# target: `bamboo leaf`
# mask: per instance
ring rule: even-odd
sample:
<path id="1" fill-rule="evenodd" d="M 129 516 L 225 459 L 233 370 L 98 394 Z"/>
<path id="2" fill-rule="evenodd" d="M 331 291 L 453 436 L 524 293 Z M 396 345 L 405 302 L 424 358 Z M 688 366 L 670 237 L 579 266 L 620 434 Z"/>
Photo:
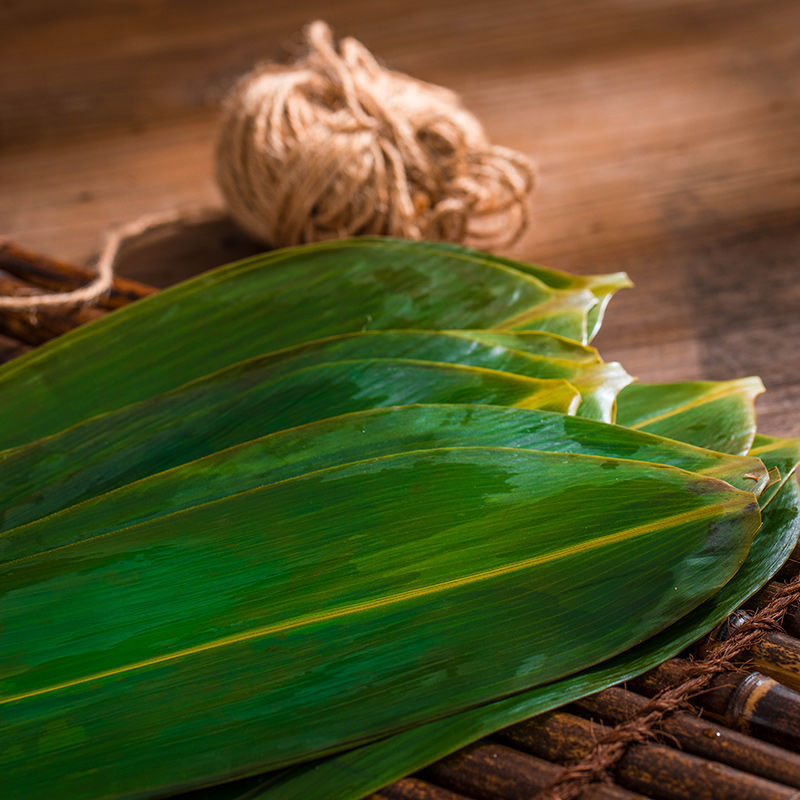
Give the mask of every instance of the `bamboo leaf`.
<path id="1" fill-rule="evenodd" d="M 800 461 L 800 438 L 783 439 L 756 434 L 750 454 L 766 461 L 771 469 L 776 470 L 780 479 L 767 487 L 759 497 L 759 505 L 764 506 L 779 491 L 786 478 L 794 473 Z"/>
<path id="2" fill-rule="evenodd" d="M 468 330 L 471 338 L 489 345 L 498 345 L 528 352 L 538 355 L 563 360 L 574 361 L 584 364 L 601 363 L 601 359 L 596 349 L 587 345 L 581 344 L 577 341 L 543 331 L 516 331 L 512 333 L 493 330 Z"/>
<path id="3" fill-rule="evenodd" d="M 635 676 L 671 657 L 719 623 L 767 581 L 780 568 L 797 543 L 800 532 L 800 490 L 793 476 L 800 460 L 800 439 L 779 439 L 756 434 L 751 454 L 763 458 L 767 467 L 780 472 L 782 478 L 759 495 L 763 523 L 741 568 L 723 589 L 688 616 L 654 638 L 605 663 L 561 681 L 434 722 L 325 759 L 191 793 L 191 800 L 311 800 L 317 797 L 334 796 L 342 800 L 356 800 L 391 781 L 404 776 L 491 732 Z M 658 404 L 659 393 L 649 393 L 649 405 L 641 404 L 639 411 L 642 417 L 661 414 L 666 409 Z M 708 439 L 716 438 L 712 427 L 704 424 L 700 429 Z M 684 386 L 684 402 L 693 399 L 692 388 Z"/>
<path id="4" fill-rule="evenodd" d="M 399 358 L 457 364 L 507 372 L 535 379 L 561 379 L 569 381 L 581 394 L 581 402 L 576 414 L 594 419 L 612 421 L 616 396 L 621 389 L 633 380 L 618 363 L 590 363 L 541 355 L 533 351 L 534 346 L 543 344 L 548 349 L 550 344 L 540 332 L 533 342 L 522 334 L 502 334 L 505 344 L 484 342 L 479 335 L 469 331 L 374 331 L 350 333 L 313 341 L 250 359 L 249 368 L 267 370 L 274 376 L 326 362 L 333 362 L 369 359 Z"/>
<path id="5" fill-rule="evenodd" d="M 466 403 L 516 406 L 574 413 L 580 400 L 577 390 L 565 380 L 536 380 L 509 373 L 459 365 L 401 359 L 359 360 L 323 363 L 283 373 L 267 360 L 255 359 L 228 368 L 169 392 L 88 420 L 62 432 L 0 454 L 0 505 L 4 530 L 122 485 L 275 431 L 358 410 L 415 403 Z"/>
<path id="6" fill-rule="evenodd" d="M 335 797 L 339 800 L 359 800 L 367 794 L 501 728 L 596 692 L 648 670 L 676 654 L 724 619 L 773 575 L 792 551 L 800 534 L 800 490 L 792 474 L 800 458 L 797 440 L 787 440 L 795 442 L 794 464 L 781 481 L 777 491 L 767 498 L 762 512 L 763 524 L 742 567 L 723 589 L 688 615 L 659 634 L 615 658 L 570 677 L 391 736 L 373 743 L 313 762 L 189 793 L 184 800 L 314 800 Z M 767 454 L 768 465 L 776 466 L 780 458 L 770 460 Z"/>
<path id="7" fill-rule="evenodd" d="M 516 263 L 516 268 L 535 276 L 548 285 L 556 288 L 576 290 L 581 289 L 586 289 L 590 291 L 598 302 L 588 310 L 586 316 L 586 341 L 591 342 L 600 329 L 608 304 L 613 296 L 618 290 L 634 286 L 626 273 L 622 272 L 603 275 L 579 276 L 561 272 L 556 280 L 551 276 L 557 272 L 533 265 Z M 506 262 L 510 266 L 516 262 Z M 503 263 L 507 260 L 498 259 Z"/>
<path id="8" fill-rule="evenodd" d="M 621 391 L 617 399 L 617 422 L 622 425 L 723 452 L 744 454 L 749 450 L 756 429 L 754 403 L 755 399 L 764 389 L 760 378 L 744 378 L 730 381 L 659 384 L 632 384 Z"/>
<path id="9" fill-rule="evenodd" d="M 454 329 L 481 328 L 546 330 L 576 339 L 585 339 L 586 315 L 599 302 L 589 289 L 553 289 L 535 277 L 477 254 L 397 240 L 347 240 L 276 251 L 212 271 L 94 321 L 0 368 L 0 400 L 9 423 L 0 427 L 0 448 L 9 448 L 58 431 L 84 419 L 159 394 L 238 361 L 310 340 L 360 330 L 417 328 Z"/>
<path id="10" fill-rule="evenodd" d="M 423 243 L 424 246 L 439 250 L 446 249 L 471 255 L 478 255 L 490 262 L 507 266 L 531 275 L 552 288 L 564 290 L 575 290 L 588 289 L 598 301 L 587 313 L 587 341 L 591 340 L 600 328 L 605 310 L 613 294 L 618 290 L 632 287 L 632 283 L 626 273 L 622 272 L 603 275 L 592 275 L 588 276 L 576 275 L 534 264 L 527 264 L 485 253 L 480 253 L 452 244 Z"/>
<path id="11" fill-rule="evenodd" d="M 616 361 L 583 368 L 568 379 L 581 395 L 581 400 L 575 413 L 579 416 L 610 423 L 615 421 L 616 413 L 616 399 L 620 391 L 631 384 L 632 378 Z"/>
<path id="12" fill-rule="evenodd" d="M 619 272 L 606 275 L 583 276 L 587 287 L 598 300 L 597 304 L 587 312 L 587 330 L 588 336 L 587 341 L 592 341 L 600 329 L 608 304 L 617 290 L 633 287 L 632 282 L 625 272 Z"/>
<path id="13" fill-rule="evenodd" d="M 0 768 L 15 793 L 32 800 L 51 796 L 52 784 L 73 800 L 100 795 L 164 793 L 324 754 L 562 676 L 625 650 L 679 618 L 728 580 L 746 553 L 760 518 L 751 494 L 676 468 L 596 457 L 489 448 L 460 448 L 403 454 L 312 473 L 3 566 L 1 607 L 5 646 L 1 686 Z"/>
<path id="14" fill-rule="evenodd" d="M 86 485 L 96 490 L 110 480 L 108 467 L 104 464 L 67 475 L 65 480 L 40 486 L 27 502 L 6 511 L 6 522 L 37 520 L 0 534 L 0 559 L 6 561 L 83 540 L 272 483 L 333 466 L 422 449 L 469 446 L 511 447 L 542 451 L 569 453 L 666 464 L 725 481 L 736 488 L 760 494 L 769 477 L 759 458 L 724 455 L 622 428 L 547 412 L 488 406 L 431 405 L 384 408 L 349 414 L 274 433 L 138 481 L 72 506 L 75 490 L 84 495 Z M 44 516 L 43 512 L 61 508 L 61 512 Z"/>

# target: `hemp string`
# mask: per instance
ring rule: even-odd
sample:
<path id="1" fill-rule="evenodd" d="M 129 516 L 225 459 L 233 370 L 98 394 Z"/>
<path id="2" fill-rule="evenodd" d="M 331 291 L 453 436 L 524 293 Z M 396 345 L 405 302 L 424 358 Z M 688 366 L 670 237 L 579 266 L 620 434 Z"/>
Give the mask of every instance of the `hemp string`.
<path id="1" fill-rule="evenodd" d="M 233 217 L 249 234 L 276 247 L 357 235 L 383 235 L 466 243 L 487 248 L 515 242 L 528 226 L 528 195 L 534 182 L 531 162 L 520 153 L 490 144 L 478 120 L 466 110 L 453 92 L 382 67 L 364 46 L 353 38 L 342 39 L 337 50 L 330 28 L 320 20 L 305 28 L 307 54 L 288 65 L 263 64 L 239 81 L 227 103 L 217 148 L 217 180 Z"/>
<path id="2" fill-rule="evenodd" d="M 726 640 L 717 646 L 705 657 L 694 662 L 689 669 L 688 677 L 680 683 L 661 692 L 639 713 L 628 720 L 617 725 L 595 743 L 591 750 L 577 762 L 565 768 L 556 780 L 536 795 L 536 800 L 575 800 L 590 783 L 609 780 L 608 773 L 622 759 L 630 745 L 655 737 L 658 725 L 664 717 L 684 707 L 690 698 L 702 692 L 716 675 L 735 668 L 734 659 L 754 645 L 770 631 L 780 629 L 781 621 L 788 607 L 800 599 L 800 574 L 783 586 L 771 601 L 748 620 L 734 630 Z"/>
<path id="3" fill-rule="evenodd" d="M 40 293 L 22 296 L 0 296 L 0 309 L 5 309 L 34 312 L 39 308 L 73 305 L 93 302 L 111 289 L 114 281 L 114 265 L 121 246 L 126 240 L 159 226 L 185 217 L 185 212 L 172 211 L 161 214 L 145 215 L 130 223 L 114 229 L 107 233 L 103 249 L 96 265 L 97 278 L 85 286 L 72 291 L 60 293 Z"/>

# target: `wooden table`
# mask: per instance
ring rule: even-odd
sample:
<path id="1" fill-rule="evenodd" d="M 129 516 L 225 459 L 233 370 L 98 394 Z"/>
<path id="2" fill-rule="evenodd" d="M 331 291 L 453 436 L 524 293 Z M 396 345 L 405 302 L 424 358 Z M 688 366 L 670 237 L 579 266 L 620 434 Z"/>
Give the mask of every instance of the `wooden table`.
<path id="1" fill-rule="evenodd" d="M 5 34 L 0 52 L 0 231 L 35 249 L 78 262 L 90 262 L 106 229 L 142 214 L 219 202 L 212 175 L 212 150 L 220 100 L 235 78 L 255 62 L 296 48 L 300 26 L 323 13 L 339 33 L 357 36 L 391 66 L 456 89 L 485 123 L 494 140 L 533 155 L 540 169 L 539 185 L 534 198 L 534 225 L 513 255 L 577 272 L 628 270 L 637 288 L 616 298 L 598 343 L 606 359 L 618 359 L 643 380 L 719 379 L 760 373 L 769 389 L 759 405 L 764 432 L 800 435 L 800 349 L 800 283 L 797 278 L 800 238 L 800 4 L 791 0 L 655 0 L 643 4 L 616 0 L 517 0 L 445 2 L 344 0 L 332 5 L 304 1 L 264 4 L 262 0 L 181 0 L 70 4 L 41 0 L 4 5 L 0 18 Z M 200 258 L 130 266 L 140 279 L 165 284 L 204 264 Z"/>

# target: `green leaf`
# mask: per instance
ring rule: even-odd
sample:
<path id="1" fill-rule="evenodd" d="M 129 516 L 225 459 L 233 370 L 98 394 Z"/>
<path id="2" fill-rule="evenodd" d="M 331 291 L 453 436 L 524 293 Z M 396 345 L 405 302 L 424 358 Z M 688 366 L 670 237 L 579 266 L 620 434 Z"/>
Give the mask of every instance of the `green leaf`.
<path id="1" fill-rule="evenodd" d="M 571 359 L 558 359 L 534 352 L 533 347 L 542 345 L 549 350 L 551 336 L 539 333 L 533 341 L 523 334 L 496 334 L 503 337 L 504 343 L 483 341 L 479 332 L 463 331 L 373 331 L 349 333 L 314 341 L 268 354 L 249 360 L 249 368 L 267 370 L 274 376 L 323 363 L 367 359 L 399 358 L 457 364 L 507 372 L 535 379 L 565 379 L 581 392 L 581 403 L 577 411 L 578 415 L 611 422 L 617 393 L 634 379 L 617 363 L 585 363 Z"/>
<path id="2" fill-rule="evenodd" d="M 0 535 L 0 559 L 5 561 L 93 537 L 274 482 L 297 477 L 305 473 L 377 457 L 423 449 L 468 446 L 509 447 L 662 463 L 725 481 L 737 488 L 759 494 L 767 482 L 767 471 L 758 458 L 723 455 L 622 428 L 548 412 L 488 406 L 426 405 L 376 409 L 327 419 L 257 439 L 127 485 L 72 506 L 75 490 L 84 494 L 88 485 L 94 491 L 114 478 L 105 463 L 67 475 L 64 481 L 40 486 L 25 504 L 8 509 L 6 520 L 42 518 L 44 510 L 65 509 Z"/>
<path id="3" fill-rule="evenodd" d="M 752 494 L 672 467 L 586 456 L 487 447 L 413 452 L 311 473 L 3 566 L 4 657 L 1 686 L 0 764 L 6 783 L 27 800 L 52 797 L 52 786 L 73 800 L 101 795 L 166 793 L 325 754 L 563 676 L 629 648 L 679 618 L 727 581 L 746 553 L 760 519 Z"/>
<path id="4" fill-rule="evenodd" d="M 763 585 L 780 567 L 794 548 L 800 534 L 800 490 L 792 475 L 800 457 L 797 440 L 782 440 L 796 442 L 794 463 L 774 494 L 767 499 L 762 513 L 763 523 L 743 565 L 732 579 L 716 594 L 688 615 L 652 638 L 613 659 L 559 681 L 445 718 L 324 759 L 190 793 L 184 800 L 314 800 L 335 797 L 339 800 L 359 800 L 367 794 L 499 729 L 593 693 L 635 676 L 675 655 L 721 621 Z M 769 467 L 779 463 L 767 457 Z"/>
<path id="5" fill-rule="evenodd" d="M 495 334 L 495 342 L 483 341 L 480 332 L 462 331 L 369 331 L 351 333 L 310 342 L 263 356 L 260 363 L 273 369 L 297 369 L 326 361 L 339 361 L 369 358 L 403 358 L 461 364 L 509 372 L 533 378 L 567 380 L 581 393 L 581 403 L 576 413 L 580 416 L 612 422 L 617 394 L 633 380 L 618 363 L 586 363 L 569 359 L 559 359 L 533 352 L 536 345 L 551 348 L 553 336 L 546 336 L 540 332 L 534 337 L 511 333 Z"/>
<path id="6" fill-rule="evenodd" d="M 564 337 L 541 331 L 516 331 L 512 333 L 492 330 L 468 330 L 471 338 L 486 344 L 508 347 L 538 355 L 558 359 L 578 362 L 582 364 L 601 363 L 601 359 L 596 349 Z"/>
<path id="7" fill-rule="evenodd" d="M 763 507 L 780 489 L 786 478 L 794 473 L 800 460 L 800 438 L 783 439 L 757 434 L 754 439 L 750 454 L 763 460 L 772 469 L 777 470 L 780 480 L 769 485 L 759 496 L 759 504 Z"/>
<path id="8" fill-rule="evenodd" d="M 576 290 L 589 289 L 598 302 L 587 312 L 587 341 L 591 341 L 600 328 L 605 310 L 613 294 L 618 290 L 632 287 L 632 283 L 626 273 L 620 272 L 610 274 L 585 276 L 572 274 L 539 265 L 523 263 L 485 253 L 480 253 L 454 244 L 420 243 L 423 246 L 438 250 L 446 249 L 471 256 L 479 256 L 490 262 L 507 266 L 531 275 L 552 288 L 564 290 Z"/>
<path id="9" fill-rule="evenodd" d="M 504 259 L 497 259 L 502 263 L 506 263 L 510 266 L 515 265 L 519 270 L 537 277 L 548 285 L 557 288 L 574 290 L 583 289 L 589 290 L 598 302 L 588 310 L 586 316 L 586 341 L 591 342 L 600 329 L 607 306 L 616 291 L 632 287 L 632 282 L 625 272 L 621 272 L 603 275 L 579 276 L 561 272 L 558 279 L 553 278 L 555 271 L 534 265 L 522 264 L 508 261 Z"/>
<path id="10" fill-rule="evenodd" d="M 629 288 L 634 286 L 625 272 L 603 275 L 583 276 L 586 286 L 598 300 L 597 304 L 587 312 L 587 330 L 588 336 L 587 341 L 591 341 L 599 331 L 608 305 L 615 292 L 620 289 Z"/>
<path id="11" fill-rule="evenodd" d="M 717 382 L 697 382 L 662 384 L 632 384 L 621 391 L 617 399 L 617 424 L 649 432 L 722 452 L 744 454 L 749 450 L 756 429 L 754 403 L 757 395 L 765 390 L 759 378 L 751 377 L 736 380 Z"/>
<path id="12" fill-rule="evenodd" d="M 265 434 L 352 411 L 414 403 L 457 403 L 509 405 L 574 413 L 581 398 L 573 386 L 564 380 L 536 380 L 509 373 L 459 365 L 401 359 L 359 360 L 323 363 L 282 374 L 269 360 L 255 359 L 233 366 L 169 392 L 86 421 L 55 435 L 0 453 L 0 505 L 4 530 L 154 473 L 185 463 Z"/>
<path id="13" fill-rule="evenodd" d="M 533 276 L 473 253 L 451 251 L 446 248 L 396 240 L 361 240 L 355 239 L 275 251 L 207 273 L 92 322 L 0 368 L 0 400 L 8 423 L 0 427 L 0 448 L 8 448 L 56 432 L 85 419 L 164 392 L 235 362 L 313 339 L 370 329 L 455 329 L 482 328 L 543 330 L 584 340 L 587 312 L 599 303 L 589 289 L 553 289 Z"/>

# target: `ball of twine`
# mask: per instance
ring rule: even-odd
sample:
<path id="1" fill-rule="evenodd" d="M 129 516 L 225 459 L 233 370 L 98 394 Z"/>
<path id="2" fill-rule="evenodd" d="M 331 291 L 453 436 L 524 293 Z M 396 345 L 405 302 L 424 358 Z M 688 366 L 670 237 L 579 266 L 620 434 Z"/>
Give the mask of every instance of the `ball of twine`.
<path id="1" fill-rule="evenodd" d="M 521 235 L 528 223 L 528 196 L 534 180 L 530 160 L 517 152 L 490 144 L 478 120 L 462 106 L 457 96 L 448 90 L 381 67 L 362 44 L 351 38 L 342 39 L 337 50 L 329 26 L 318 20 L 306 29 L 307 55 L 289 65 L 264 65 L 239 81 L 226 105 L 216 153 L 217 180 L 234 219 L 253 236 L 273 246 L 285 246 L 346 236 L 372 234 L 457 242 L 486 247 L 508 245 Z"/>

